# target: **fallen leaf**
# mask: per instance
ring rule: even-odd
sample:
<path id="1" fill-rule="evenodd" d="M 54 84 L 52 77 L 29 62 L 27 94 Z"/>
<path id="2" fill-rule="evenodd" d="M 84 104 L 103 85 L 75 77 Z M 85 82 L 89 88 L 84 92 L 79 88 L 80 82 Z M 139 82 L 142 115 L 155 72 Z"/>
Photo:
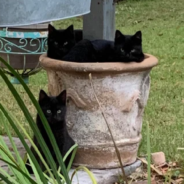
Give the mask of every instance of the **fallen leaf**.
<path id="1" fill-rule="evenodd" d="M 162 172 L 151 164 L 150 167 L 159 175 L 163 176 Z M 142 161 L 144 164 L 148 165 L 147 161 L 143 158 L 139 158 L 138 156 L 138 159 Z"/>

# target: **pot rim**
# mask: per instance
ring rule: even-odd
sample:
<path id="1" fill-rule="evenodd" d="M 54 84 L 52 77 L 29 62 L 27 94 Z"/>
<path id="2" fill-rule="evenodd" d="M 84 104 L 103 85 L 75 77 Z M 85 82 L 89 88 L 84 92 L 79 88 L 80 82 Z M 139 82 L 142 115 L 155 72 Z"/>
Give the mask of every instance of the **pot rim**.
<path id="1" fill-rule="evenodd" d="M 142 71 L 150 69 L 158 64 L 158 59 L 154 56 L 149 54 L 145 54 L 145 58 L 141 63 L 133 62 L 128 63 L 118 62 L 90 63 L 83 63 L 71 62 L 53 59 L 47 57 L 47 54 L 44 54 L 40 56 L 39 60 L 41 64 L 42 67 L 46 70 L 62 71 L 79 72 L 129 72 Z"/>

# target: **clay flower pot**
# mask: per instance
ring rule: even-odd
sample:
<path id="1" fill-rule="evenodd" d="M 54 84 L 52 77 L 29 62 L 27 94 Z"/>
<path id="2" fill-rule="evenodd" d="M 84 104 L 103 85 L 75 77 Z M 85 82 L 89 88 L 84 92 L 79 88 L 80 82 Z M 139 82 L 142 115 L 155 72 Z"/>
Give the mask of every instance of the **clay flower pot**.
<path id="1" fill-rule="evenodd" d="M 51 59 L 43 55 L 40 58 L 41 66 L 47 71 L 48 79 L 48 87 L 50 95 L 58 95 L 63 89 L 67 89 L 67 95 L 70 100 L 67 106 L 67 121 L 69 132 L 75 141 L 79 144 L 79 148 L 73 165 L 84 165 L 90 168 L 114 168 L 119 167 L 118 161 L 109 132 L 98 105 L 95 99 L 93 91 L 90 84 L 89 73 L 92 73 L 93 83 L 97 96 L 101 103 L 113 134 L 122 158 L 124 165 L 129 165 L 136 161 L 137 153 L 141 137 L 142 120 L 144 109 L 148 100 L 150 85 L 150 79 L 149 74 L 151 70 L 158 62 L 154 56 L 146 54 L 145 60 L 140 63 L 130 62 L 132 63 L 79 63 L 62 61 Z"/>

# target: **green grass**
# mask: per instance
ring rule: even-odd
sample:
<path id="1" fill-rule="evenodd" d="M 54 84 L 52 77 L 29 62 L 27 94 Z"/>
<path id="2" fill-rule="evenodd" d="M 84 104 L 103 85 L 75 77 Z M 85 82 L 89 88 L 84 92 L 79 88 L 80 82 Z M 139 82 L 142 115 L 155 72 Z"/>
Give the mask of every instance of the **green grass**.
<path id="1" fill-rule="evenodd" d="M 184 146 L 184 99 L 184 17 L 183 0 L 177 0 L 173 1 L 169 0 L 128 0 L 119 3 L 116 8 L 116 28 L 120 30 L 125 34 L 132 34 L 139 30 L 141 30 L 143 34 L 143 51 L 155 55 L 159 60 L 159 65 L 151 71 L 151 87 L 149 100 L 145 111 L 142 134 L 143 138 L 142 142 L 140 146 L 139 154 L 146 154 L 146 122 L 149 122 L 150 128 L 151 148 L 151 152 L 161 151 L 165 152 L 168 160 L 179 160 L 183 158 L 184 153 L 176 150 L 179 147 Z M 0 80 L 0 98 L 6 105 L 22 122 L 26 126 L 28 126 L 23 116 L 4 83 Z M 37 98 L 40 88 L 47 90 L 47 74 L 43 71 L 31 77 L 29 86 L 34 94 Z M 72 23 L 75 25 L 75 28 L 82 28 L 82 18 L 74 18 L 54 23 L 59 28 L 65 28 Z M 35 117 L 35 110 L 21 87 L 17 85 L 17 89 L 21 92 L 22 96 L 32 115 Z M 4 130 L 1 124 L 0 133 L 3 134 Z"/>

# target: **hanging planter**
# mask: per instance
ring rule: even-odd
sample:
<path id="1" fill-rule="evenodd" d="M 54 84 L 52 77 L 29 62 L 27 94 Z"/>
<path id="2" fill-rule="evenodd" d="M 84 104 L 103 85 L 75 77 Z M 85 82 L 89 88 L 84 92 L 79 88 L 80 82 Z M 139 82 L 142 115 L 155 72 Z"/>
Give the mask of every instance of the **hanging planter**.
<path id="1" fill-rule="evenodd" d="M 129 165 L 136 161 L 137 154 L 141 138 L 142 120 L 144 109 L 148 100 L 150 85 L 150 79 L 149 74 L 152 68 L 157 65 L 157 58 L 147 53 L 143 62 L 139 63 L 132 62 L 130 63 L 79 63 L 62 61 L 51 59 L 43 55 L 40 58 L 41 66 L 47 71 L 48 79 L 48 87 L 50 95 L 58 95 L 63 89 L 67 89 L 67 95 L 70 100 L 67 107 L 67 121 L 70 134 L 79 146 L 75 160 L 73 165 L 84 165 L 90 168 L 114 168 L 119 167 L 118 161 L 111 138 L 95 97 L 89 81 L 89 74 L 91 73 L 93 78 L 93 82 L 97 97 L 100 101 L 105 113 L 123 161 L 124 165 Z"/>
<path id="2" fill-rule="evenodd" d="M 78 1 L 74 0 L 53 0 L 55 1 L 47 0 L 37 0 L 36 3 L 32 1 L 24 0 L 14 1 L 12 4 L 12 0 L 5 0 L 7 1 L 3 1 L 3 5 L 1 6 L 0 7 L 0 27 L 12 27 L 30 25 L 49 22 L 64 19 L 80 16 L 90 13 L 90 10 L 91 0 L 82 0 Z"/>
<path id="3" fill-rule="evenodd" d="M 39 56 L 47 51 L 47 32 L 48 24 L 39 24 L 41 25 L 36 25 L 20 27 L 6 28 L 0 28 L 0 56 L 10 64 L 13 68 L 17 70 L 22 77 L 27 84 L 29 76 L 34 74 L 41 70 L 41 68 L 39 64 Z M 0 67 L 4 68 L 4 71 L 12 76 L 12 83 L 19 83 L 19 82 L 11 73 L 7 72 L 5 67 L 1 62 Z"/>

